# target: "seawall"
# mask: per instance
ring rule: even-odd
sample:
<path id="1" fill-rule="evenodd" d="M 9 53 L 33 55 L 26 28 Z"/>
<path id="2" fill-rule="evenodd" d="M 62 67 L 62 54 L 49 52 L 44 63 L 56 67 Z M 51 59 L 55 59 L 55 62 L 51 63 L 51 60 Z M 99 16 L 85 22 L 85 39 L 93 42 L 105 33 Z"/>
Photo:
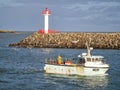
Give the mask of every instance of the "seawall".
<path id="1" fill-rule="evenodd" d="M 33 47 L 38 48 L 86 48 L 85 43 L 90 40 L 91 41 L 90 46 L 95 47 L 93 48 L 104 49 L 120 49 L 120 33 L 57 33 L 45 34 L 41 34 L 37 32 L 33 33 L 33 34 L 29 36 L 17 43 L 11 44 L 9 46 L 21 47 L 30 48 L 35 48 Z"/>
<path id="2" fill-rule="evenodd" d="M 15 33 L 17 31 L 11 30 L 0 30 L 0 33 Z"/>

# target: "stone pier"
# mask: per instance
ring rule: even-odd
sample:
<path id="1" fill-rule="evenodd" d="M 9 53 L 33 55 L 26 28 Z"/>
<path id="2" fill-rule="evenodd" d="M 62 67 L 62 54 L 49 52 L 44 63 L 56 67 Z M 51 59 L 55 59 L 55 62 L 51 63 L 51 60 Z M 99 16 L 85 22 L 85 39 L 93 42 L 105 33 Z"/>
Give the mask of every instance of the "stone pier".
<path id="1" fill-rule="evenodd" d="M 90 46 L 98 49 L 120 49 L 120 33 L 55 33 L 45 34 L 41 34 L 37 32 L 33 33 L 33 34 L 29 36 L 17 43 L 11 44 L 9 46 L 21 47 L 30 48 L 86 48 L 85 42 L 90 40 Z"/>

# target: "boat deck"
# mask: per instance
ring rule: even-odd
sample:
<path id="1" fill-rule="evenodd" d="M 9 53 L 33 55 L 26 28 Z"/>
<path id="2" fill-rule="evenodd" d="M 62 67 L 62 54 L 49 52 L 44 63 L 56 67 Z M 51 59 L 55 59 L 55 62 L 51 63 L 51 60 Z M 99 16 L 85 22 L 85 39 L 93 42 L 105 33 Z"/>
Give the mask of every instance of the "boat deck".
<path id="1" fill-rule="evenodd" d="M 69 60 L 62 60 L 60 64 L 59 65 L 58 60 L 55 60 L 51 59 L 53 60 L 49 59 L 51 60 L 46 60 L 45 64 L 58 65 L 71 66 L 84 66 L 84 63 L 81 63 L 77 61 L 71 60 L 73 59 Z"/>

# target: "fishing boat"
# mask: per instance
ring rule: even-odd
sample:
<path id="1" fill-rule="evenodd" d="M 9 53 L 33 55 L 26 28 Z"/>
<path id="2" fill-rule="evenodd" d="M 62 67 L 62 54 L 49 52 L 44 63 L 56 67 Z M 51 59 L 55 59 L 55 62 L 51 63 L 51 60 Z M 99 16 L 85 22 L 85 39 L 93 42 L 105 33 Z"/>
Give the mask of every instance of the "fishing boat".
<path id="1" fill-rule="evenodd" d="M 45 63 L 44 70 L 47 73 L 59 74 L 72 75 L 80 75 L 84 76 L 95 75 L 105 75 L 107 71 L 109 68 L 109 64 L 106 63 L 104 58 L 103 56 L 91 55 L 91 50 L 93 50 L 93 48 L 89 47 L 88 43 L 86 43 L 87 49 L 87 53 L 83 53 L 80 55 L 79 55 L 75 58 L 67 59 L 63 59 L 59 54 L 57 59 L 47 59 Z"/>

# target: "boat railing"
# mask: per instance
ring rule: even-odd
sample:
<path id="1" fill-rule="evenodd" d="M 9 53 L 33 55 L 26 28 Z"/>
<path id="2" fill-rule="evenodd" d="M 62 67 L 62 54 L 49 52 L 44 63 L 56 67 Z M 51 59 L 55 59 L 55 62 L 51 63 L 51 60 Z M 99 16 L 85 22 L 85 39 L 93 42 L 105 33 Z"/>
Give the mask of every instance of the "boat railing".
<path id="1" fill-rule="evenodd" d="M 81 63 L 78 58 L 61 58 L 61 63 L 60 64 L 66 65 L 83 65 L 85 63 Z M 59 64 L 58 62 L 58 60 L 56 59 L 49 58 L 45 60 L 45 63 L 48 64 Z"/>
<path id="2" fill-rule="evenodd" d="M 45 63 L 50 64 L 57 64 L 57 60 L 56 59 L 48 58 L 45 60 Z"/>

